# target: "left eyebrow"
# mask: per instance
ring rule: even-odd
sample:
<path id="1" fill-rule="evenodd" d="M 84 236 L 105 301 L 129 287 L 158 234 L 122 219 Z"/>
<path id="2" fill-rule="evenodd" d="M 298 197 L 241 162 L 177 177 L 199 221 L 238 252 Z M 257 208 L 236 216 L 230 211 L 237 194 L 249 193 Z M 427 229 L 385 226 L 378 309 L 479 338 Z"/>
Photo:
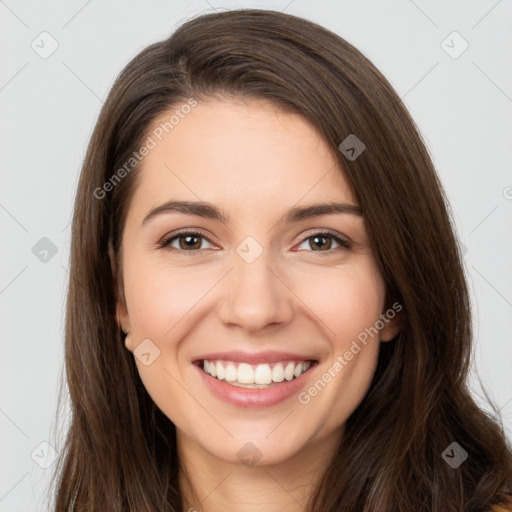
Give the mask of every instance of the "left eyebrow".
<path id="1" fill-rule="evenodd" d="M 153 218 L 167 212 L 176 212 L 218 220 L 224 223 L 229 222 L 229 217 L 221 210 L 214 205 L 208 202 L 186 201 L 178 201 L 172 200 L 150 210 L 144 219 L 142 225 L 146 224 Z M 305 206 L 291 208 L 278 220 L 276 224 L 291 223 L 310 218 L 323 215 L 342 214 L 349 214 L 358 216 L 362 216 L 362 211 L 360 207 L 353 204 L 332 202 L 330 203 L 322 203 Z"/>
<path id="2" fill-rule="evenodd" d="M 323 203 L 300 207 L 295 207 L 290 209 L 279 219 L 278 224 L 295 222 L 313 217 L 325 215 L 340 214 L 350 214 L 358 216 L 362 216 L 362 209 L 357 205 L 345 203 L 330 202 L 332 203 Z"/>

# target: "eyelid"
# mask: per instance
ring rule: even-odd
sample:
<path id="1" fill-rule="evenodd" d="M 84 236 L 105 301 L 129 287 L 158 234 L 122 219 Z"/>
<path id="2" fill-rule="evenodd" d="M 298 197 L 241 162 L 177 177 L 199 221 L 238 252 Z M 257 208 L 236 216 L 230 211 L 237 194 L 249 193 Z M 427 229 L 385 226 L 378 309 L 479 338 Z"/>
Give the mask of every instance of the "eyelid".
<path id="1" fill-rule="evenodd" d="M 302 235 L 301 236 L 301 240 L 294 246 L 299 246 L 306 242 L 309 239 L 315 236 L 326 235 L 332 238 L 340 246 L 322 251 L 307 250 L 301 249 L 296 252 L 302 252 L 309 253 L 307 257 L 327 257 L 331 255 L 336 254 L 341 250 L 347 250 L 352 248 L 352 241 L 347 236 L 327 228 L 322 229 L 315 229 Z"/>
<path id="2" fill-rule="evenodd" d="M 178 238 L 181 236 L 191 235 L 200 236 L 206 240 L 211 244 L 216 245 L 204 231 L 200 228 L 184 228 L 165 235 L 156 245 L 160 248 L 164 248 L 164 249 L 169 247 L 169 242 L 174 239 Z M 180 252 L 184 252 L 191 253 L 198 252 L 201 250 L 192 250 L 188 251 L 172 248 L 170 249 Z"/>
<path id="3" fill-rule="evenodd" d="M 309 238 L 310 238 L 316 235 L 322 235 L 320 234 L 329 235 L 340 240 L 346 244 L 350 246 L 351 242 L 350 238 L 343 234 L 328 228 L 316 228 L 307 231 L 301 235 L 300 244 Z"/>
<path id="4" fill-rule="evenodd" d="M 197 254 L 203 250 L 201 249 L 183 250 L 182 249 L 170 248 L 169 244 L 172 240 L 181 237 L 179 236 L 193 235 L 202 237 L 211 244 L 216 245 L 205 233 L 201 228 L 183 228 L 183 229 L 172 232 L 164 236 L 157 244 L 158 248 L 169 249 L 181 253 Z M 301 235 L 300 240 L 293 246 L 300 245 L 305 242 L 310 238 L 317 235 L 329 235 L 333 238 L 340 244 L 341 248 L 350 248 L 352 244 L 351 240 L 347 236 L 327 228 L 314 228 Z M 323 251 L 304 251 L 307 252 L 329 254 L 340 248 L 336 248 Z"/>

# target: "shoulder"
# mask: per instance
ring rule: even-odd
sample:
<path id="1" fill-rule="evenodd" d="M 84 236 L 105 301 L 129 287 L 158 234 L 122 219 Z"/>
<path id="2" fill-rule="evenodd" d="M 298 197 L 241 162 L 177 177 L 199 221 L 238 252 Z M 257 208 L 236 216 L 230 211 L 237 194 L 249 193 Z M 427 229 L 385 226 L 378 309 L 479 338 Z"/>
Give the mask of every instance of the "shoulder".
<path id="1" fill-rule="evenodd" d="M 496 505 L 492 507 L 491 512 L 512 512 L 512 505 L 510 504 L 508 505 Z"/>

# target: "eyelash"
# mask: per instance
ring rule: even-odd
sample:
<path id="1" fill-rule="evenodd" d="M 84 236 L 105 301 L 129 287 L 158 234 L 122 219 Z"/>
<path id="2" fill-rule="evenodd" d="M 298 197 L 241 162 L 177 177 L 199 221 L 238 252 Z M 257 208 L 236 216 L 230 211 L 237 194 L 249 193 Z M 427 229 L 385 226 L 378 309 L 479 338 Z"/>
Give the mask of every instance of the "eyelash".
<path id="1" fill-rule="evenodd" d="M 193 230 L 185 230 L 163 238 L 158 244 L 159 248 L 173 251 L 190 256 L 195 256 L 202 250 L 199 249 L 184 250 L 170 247 L 170 243 L 174 240 L 184 236 L 190 235 L 202 238 L 206 240 L 210 243 L 213 243 L 202 232 Z M 328 230 L 320 231 L 310 234 L 300 241 L 299 245 L 312 238 L 319 235 L 334 239 L 340 246 L 340 247 L 323 251 L 315 251 L 311 250 L 305 252 L 310 252 L 314 253 L 314 257 L 322 257 L 342 248 L 350 249 L 350 243 L 333 232 Z"/>

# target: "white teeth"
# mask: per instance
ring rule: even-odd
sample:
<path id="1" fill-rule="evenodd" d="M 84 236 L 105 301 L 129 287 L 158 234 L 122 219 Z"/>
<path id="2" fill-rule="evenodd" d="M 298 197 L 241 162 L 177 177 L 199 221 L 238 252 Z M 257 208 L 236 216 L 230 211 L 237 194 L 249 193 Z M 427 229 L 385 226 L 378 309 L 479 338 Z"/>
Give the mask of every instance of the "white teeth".
<path id="1" fill-rule="evenodd" d="M 289 381 L 293 379 L 295 366 L 293 362 L 289 362 L 286 367 L 284 372 L 285 376 L 285 379 Z"/>
<path id="2" fill-rule="evenodd" d="M 235 381 L 229 384 L 237 387 L 253 389 L 264 389 L 277 385 L 277 383 L 273 383 L 268 385 L 262 384 L 240 384 L 239 382 Z"/>
<path id="3" fill-rule="evenodd" d="M 232 364 L 228 364 L 226 368 L 225 369 L 225 380 L 228 381 L 233 382 L 231 381 L 236 381 L 238 377 L 237 372 L 237 368 Z"/>
<path id="4" fill-rule="evenodd" d="M 277 382 L 281 382 L 285 379 L 284 370 L 282 363 L 277 363 L 272 370 L 272 381 Z"/>
<path id="5" fill-rule="evenodd" d="M 239 383 L 246 384 L 251 384 L 255 383 L 254 372 L 252 368 L 249 364 L 245 363 L 241 363 L 238 368 L 238 378 L 236 379 Z"/>
<path id="6" fill-rule="evenodd" d="M 225 375 L 225 373 L 224 368 L 220 362 L 217 362 L 215 366 L 216 370 L 216 376 L 219 380 L 223 380 Z"/>
<path id="7" fill-rule="evenodd" d="M 311 365 L 310 361 L 295 362 L 291 361 L 284 363 L 278 362 L 272 366 L 268 364 L 251 365 L 247 363 L 238 363 L 223 361 L 210 361 L 204 360 L 203 364 L 203 368 L 205 372 L 219 380 L 225 380 L 236 386 L 251 388 L 263 388 L 285 381 L 290 381 L 301 376 Z"/>
<path id="8" fill-rule="evenodd" d="M 254 384 L 270 384 L 272 381 L 272 372 L 268 364 L 261 364 L 256 367 L 254 379 Z"/>

